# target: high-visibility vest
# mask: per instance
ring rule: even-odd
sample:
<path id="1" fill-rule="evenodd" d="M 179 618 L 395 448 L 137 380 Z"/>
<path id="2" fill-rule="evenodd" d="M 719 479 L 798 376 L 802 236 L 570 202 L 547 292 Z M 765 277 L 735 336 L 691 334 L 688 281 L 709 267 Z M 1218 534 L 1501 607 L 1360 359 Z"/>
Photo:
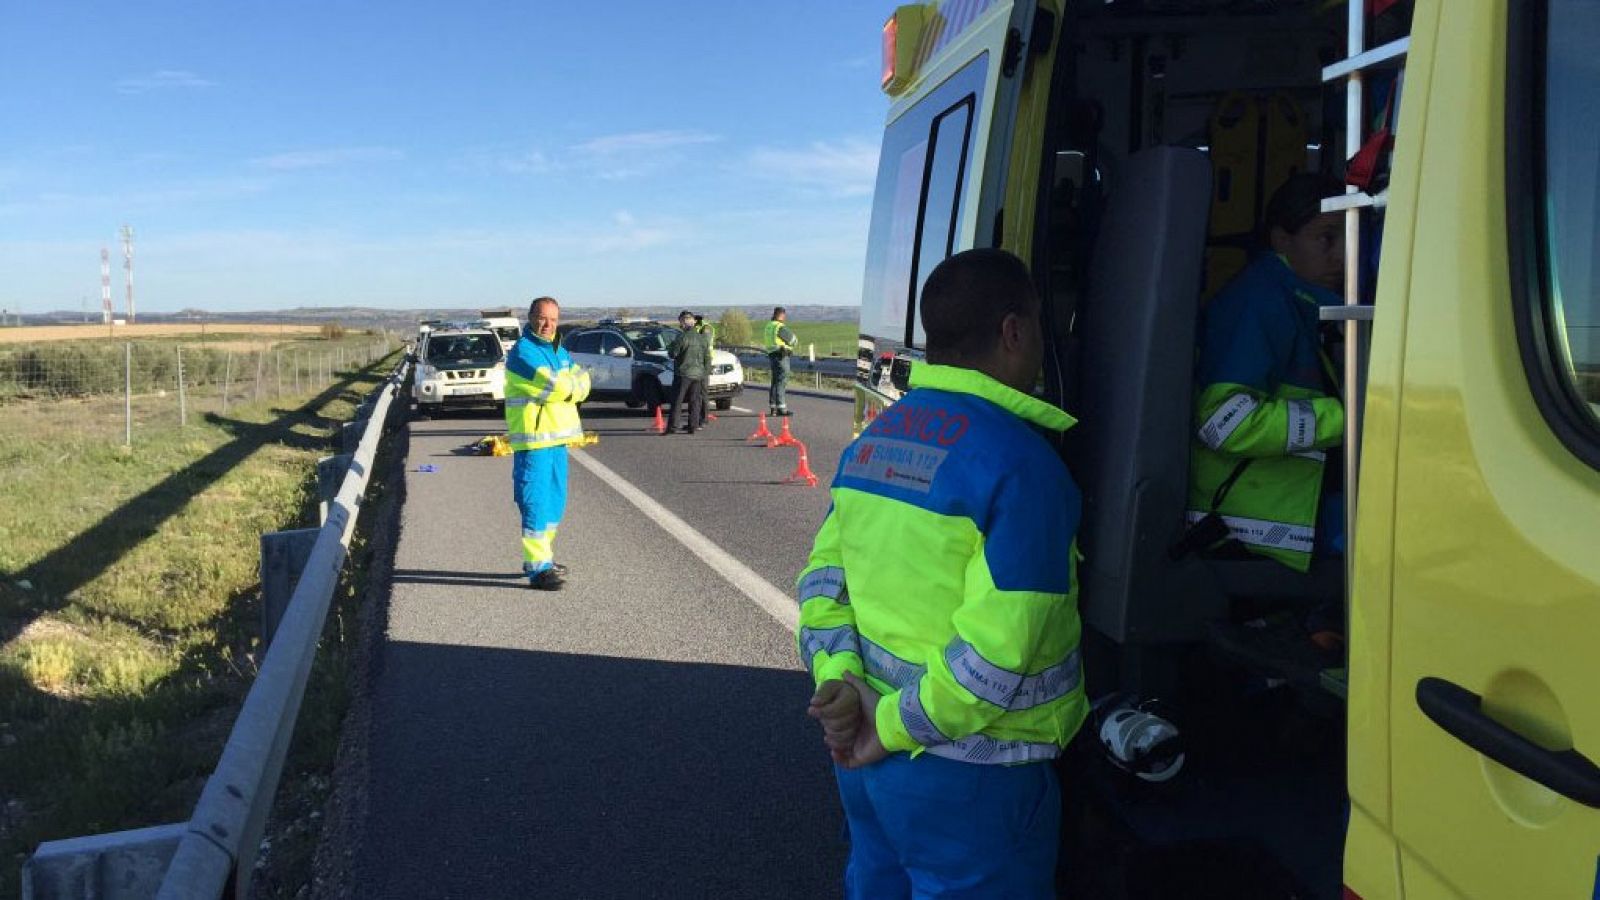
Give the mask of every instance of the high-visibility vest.
<path id="1" fill-rule="evenodd" d="M 1073 424 L 1067 413 L 973 370 L 917 363 L 911 371 L 912 390 L 883 412 L 845 451 L 831 488 L 832 504 L 798 582 L 798 652 L 817 684 L 853 671 L 884 694 L 875 714 L 878 733 L 886 749 L 991 764 L 1035 762 L 1057 756 L 1088 715 L 1079 648 L 1076 533 L 1081 515 L 1081 494 L 1052 445 L 1029 424 L 1059 433 Z"/>
<path id="2" fill-rule="evenodd" d="M 786 324 L 775 319 L 767 321 L 764 331 L 764 350 L 770 354 L 781 349 L 793 350 L 792 333 L 787 340 L 782 333 L 788 330 Z"/>
<path id="3" fill-rule="evenodd" d="M 1215 511 L 1226 525 L 1231 536 L 1252 551 L 1305 572 L 1311 561 L 1328 449 L 1342 445 L 1345 421 L 1342 401 L 1324 388 L 1338 379 L 1318 340 L 1318 308 L 1343 303 L 1336 294 L 1298 278 L 1279 256 L 1269 255 L 1258 258 L 1208 303 L 1201 331 L 1194 441 L 1192 449 L 1188 519 L 1193 524 Z"/>
<path id="4" fill-rule="evenodd" d="M 505 414 L 509 442 L 513 451 L 533 450 L 579 443 L 584 438 L 576 404 L 586 399 L 590 390 L 589 374 L 573 363 L 566 349 L 539 337 L 526 327 L 506 363 Z"/>

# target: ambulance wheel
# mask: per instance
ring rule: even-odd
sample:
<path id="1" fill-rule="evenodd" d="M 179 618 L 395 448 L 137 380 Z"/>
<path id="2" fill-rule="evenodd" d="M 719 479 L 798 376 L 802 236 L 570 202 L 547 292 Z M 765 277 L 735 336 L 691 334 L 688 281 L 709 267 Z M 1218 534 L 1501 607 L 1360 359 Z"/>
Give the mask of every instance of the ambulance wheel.
<path id="1" fill-rule="evenodd" d="M 726 411 L 730 409 L 733 403 L 732 398 L 723 398 L 714 400 L 714 408 L 718 411 Z"/>

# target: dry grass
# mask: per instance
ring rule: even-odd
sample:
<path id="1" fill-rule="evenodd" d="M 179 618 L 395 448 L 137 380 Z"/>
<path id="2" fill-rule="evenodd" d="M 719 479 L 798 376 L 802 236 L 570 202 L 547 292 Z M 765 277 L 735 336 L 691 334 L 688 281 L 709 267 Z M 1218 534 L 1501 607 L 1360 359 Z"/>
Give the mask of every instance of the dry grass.
<path id="1" fill-rule="evenodd" d="M 375 386 L 392 357 L 362 374 L 343 373 L 336 383 L 306 384 L 307 393 L 235 402 L 224 415 L 217 397 L 194 397 L 187 429 L 178 427 L 171 402 L 136 404 L 135 446 L 120 447 L 118 399 L 90 398 L 0 406 L 0 900 L 16 896 L 20 861 L 40 842 L 186 818 L 254 671 L 258 647 L 258 533 L 305 525 L 314 514 L 313 468 L 357 400 Z M 308 752 L 325 771 L 343 702 L 342 641 L 336 615 L 334 630 L 319 658 L 294 752 L 302 765 Z"/>
<path id="2" fill-rule="evenodd" d="M 138 324 L 107 327 L 103 325 L 30 326 L 0 329 L 0 344 L 27 343 L 45 341 L 100 339 L 124 340 L 155 337 L 253 334 L 268 336 L 280 336 L 284 341 L 299 336 L 318 334 L 321 326 L 308 325 L 242 324 L 229 323 L 198 324 L 179 323 L 163 324 Z"/>

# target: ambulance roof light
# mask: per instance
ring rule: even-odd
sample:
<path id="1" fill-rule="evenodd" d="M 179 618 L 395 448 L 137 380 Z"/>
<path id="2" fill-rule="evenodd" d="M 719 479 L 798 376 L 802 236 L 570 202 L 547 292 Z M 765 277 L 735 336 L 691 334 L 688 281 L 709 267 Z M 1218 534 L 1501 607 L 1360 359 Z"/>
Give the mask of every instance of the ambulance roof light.
<path id="1" fill-rule="evenodd" d="M 910 4 L 898 7 L 883 27 L 881 88 L 891 96 L 896 96 L 908 88 L 916 76 L 915 67 L 917 51 L 921 44 L 928 16 L 928 7 L 922 4 Z"/>

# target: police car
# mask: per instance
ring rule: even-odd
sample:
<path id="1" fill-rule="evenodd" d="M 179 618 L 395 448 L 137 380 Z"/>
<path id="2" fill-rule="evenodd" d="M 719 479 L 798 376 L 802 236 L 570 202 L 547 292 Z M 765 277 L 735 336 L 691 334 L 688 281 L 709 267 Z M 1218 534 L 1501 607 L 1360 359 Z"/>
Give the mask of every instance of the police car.
<path id="1" fill-rule="evenodd" d="M 590 402 L 624 402 L 631 408 L 645 407 L 651 411 L 671 398 L 675 373 L 667 351 L 680 332 L 678 328 L 655 321 L 635 319 L 603 319 L 595 326 L 573 329 L 562 342 L 575 363 L 590 372 L 591 381 Z M 707 399 L 719 410 L 727 410 L 742 389 L 743 368 L 733 353 L 714 349 L 712 366 L 708 381 Z"/>

